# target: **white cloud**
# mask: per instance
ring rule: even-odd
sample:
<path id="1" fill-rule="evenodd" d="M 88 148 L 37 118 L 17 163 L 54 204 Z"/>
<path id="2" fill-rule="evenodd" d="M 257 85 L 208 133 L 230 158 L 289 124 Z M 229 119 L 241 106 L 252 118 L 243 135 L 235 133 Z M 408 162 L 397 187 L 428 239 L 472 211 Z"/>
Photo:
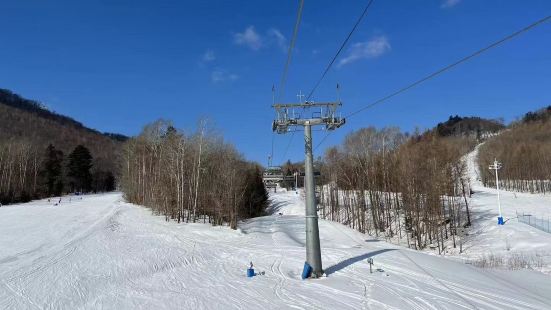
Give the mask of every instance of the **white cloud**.
<path id="1" fill-rule="evenodd" d="M 215 60 L 216 58 L 214 51 L 211 49 L 207 49 L 203 55 L 202 60 L 205 62 L 211 62 Z"/>
<path id="2" fill-rule="evenodd" d="M 288 47 L 288 43 L 287 39 L 279 29 L 275 28 L 270 28 L 265 34 L 261 34 L 257 32 L 254 26 L 248 26 L 242 33 L 233 33 L 233 40 L 235 44 L 245 46 L 252 50 L 256 51 L 262 48 L 276 46 L 283 52 L 287 52 Z"/>
<path id="3" fill-rule="evenodd" d="M 340 60 L 338 67 L 355 62 L 362 59 L 372 58 L 376 58 L 381 56 L 387 52 L 391 50 L 391 46 L 386 36 L 379 36 L 365 42 L 361 42 L 353 44 L 348 53 L 347 56 Z"/>
<path id="4" fill-rule="evenodd" d="M 274 39 L 276 44 L 283 52 L 287 52 L 288 47 L 287 40 L 283 34 L 277 29 L 276 28 L 272 28 L 268 31 L 268 35 Z"/>
<path id="5" fill-rule="evenodd" d="M 240 33 L 235 33 L 234 36 L 234 43 L 239 45 L 243 45 L 246 46 L 255 51 L 260 49 L 263 45 L 263 41 L 261 37 L 256 31 L 254 27 L 255 26 L 250 26 L 246 28 L 244 32 Z"/>
<path id="6" fill-rule="evenodd" d="M 211 74 L 211 82 L 216 83 L 228 81 L 234 81 L 238 79 L 240 77 L 237 75 L 232 73 L 228 73 L 228 72 L 222 69 L 215 69 Z"/>
<path id="7" fill-rule="evenodd" d="M 441 4 L 441 8 L 450 8 L 455 6 L 461 2 L 461 0 L 443 0 L 445 1 Z"/>

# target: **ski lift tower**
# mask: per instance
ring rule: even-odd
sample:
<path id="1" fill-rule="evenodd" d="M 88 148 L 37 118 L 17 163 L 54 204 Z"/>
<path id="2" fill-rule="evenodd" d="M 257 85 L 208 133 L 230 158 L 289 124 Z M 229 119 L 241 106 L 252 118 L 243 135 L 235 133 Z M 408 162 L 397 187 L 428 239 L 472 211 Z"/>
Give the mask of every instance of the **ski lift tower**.
<path id="1" fill-rule="evenodd" d="M 276 112 L 276 118 L 273 122 L 271 129 L 279 134 L 284 134 L 296 129 L 300 126 L 304 127 L 305 151 L 305 182 L 306 204 L 305 216 L 306 220 L 306 262 L 312 269 L 312 276 L 317 278 L 323 275 L 319 235 L 318 220 L 315 192 L 313 165 L 312 132 L 312 126 L 324 126 L 324 130 L 334 130 L 345 124 L 345 119 L 341 117 L 337 114 L 337 109 L 342 105 L 341 101 L 316 103 L 312 101 L 286 104 L 272 104 Z"/>

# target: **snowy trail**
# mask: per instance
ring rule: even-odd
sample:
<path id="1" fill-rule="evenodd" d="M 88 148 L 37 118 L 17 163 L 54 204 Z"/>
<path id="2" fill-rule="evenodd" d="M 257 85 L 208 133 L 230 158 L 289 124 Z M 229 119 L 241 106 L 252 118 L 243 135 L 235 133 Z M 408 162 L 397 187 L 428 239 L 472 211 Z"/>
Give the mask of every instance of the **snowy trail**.
<path id="1" fill-rule="evenodd" d="M 500 191 L 502 211 L 506 224 L 502 226 L 497 224 L 498 211 L 497 204 L 497 194 L 495 189 L 484 187 L 480 179 L 480 174 L 477 160 L 480 144 L 472 152 L 465 156 L 467 167 L 467 173 L 470 179 L 471 187 L 474 193 L 470 201 L 473 225 L 471 233 L 467 237 L 466 252 L 460 255 L 450 248 L 450 254 L 462 258 L 476 258 L 489 253 L 505 257 L 509 257 L 515 254 L 520 254 L 530 257 L 537 257 L 542 266 L 537 269 L 551 275 L 551 234 L 542 231 L 520 222 L 516 218 L 516 212 L 530 214 L 542 218 L 551 217 L 551 195 L 546 195 Z"/>
<path id="2" fill-rule="evenodd" d="M 304 260 L 304 204 L 301 197 L 293 192 L 271 194 L 276 215 L 252 219 L 241 224 L 239 231 L 202 224 L 177 224 L 152 215 L 147 209 L 122 202 L 120 194 L 87 196 L 55 207 L 44 201 L 0 208 L 0 309 L 282 309 L 551 309 L 551 283 L 548 276 L 530 271 L 509 272 L 483 270 L 458 262 L 413 251 L 375 240 L 337 223 L 320 221 L 323 264 L 329 277 L 304 281 L 299 278 Z M 265 271 L 265 275 L 246 279 L 244 270 L 252 260 L 257 272 Z M 374 257 L 374 272 L 370 274 L 366 257 Z"/>

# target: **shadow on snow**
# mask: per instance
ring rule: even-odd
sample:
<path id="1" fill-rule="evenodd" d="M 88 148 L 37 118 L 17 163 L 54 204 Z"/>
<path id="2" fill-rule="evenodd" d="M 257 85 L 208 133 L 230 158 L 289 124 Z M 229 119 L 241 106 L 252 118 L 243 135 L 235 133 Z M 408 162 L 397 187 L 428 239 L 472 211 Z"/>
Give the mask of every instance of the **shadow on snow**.
<path id="1" fill-rule="evenodd" d="M 360 255 L 355 257 L 349 258 L 325 269 L 325 274 L 328 276 L 334 273 L 351 265 L 366 259 L 389 251 L 393 251 L 397 249 L 380 249 L 382 250 L 378 250 Z"/>

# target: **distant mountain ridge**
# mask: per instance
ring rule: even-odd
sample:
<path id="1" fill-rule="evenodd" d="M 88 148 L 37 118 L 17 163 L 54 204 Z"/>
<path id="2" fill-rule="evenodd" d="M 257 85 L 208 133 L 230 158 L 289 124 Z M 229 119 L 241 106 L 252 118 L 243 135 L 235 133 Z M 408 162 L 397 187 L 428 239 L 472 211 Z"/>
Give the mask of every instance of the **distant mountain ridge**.
<path id="1" fill-rule="evenodd" d="M 476 135 L 477 137 L 484 136 L 491 133 L 495 133 L 505 128 L 504 124 L 497 120 L 493 120 L 476 117 L 461 117 L 456 115 L 454 116 L 450 116 L 446 122 L 438 123 L 434 129 L 435 133 L 442 137 L 455 136 Z"/>
<path id="2" fill-rule="evenodd" d="M 538 121 L 545 122 L 551 119 L 551 105 L 546 107 L 545 107 L 533 112 L 527 112 L 522 119 L 522 123 L 527 123 L 536 122 Z"/>
<path id="3" fill-rule="evenodd" d="M 110 171 L 117 176 L 119 169 L 119 159 L 121 155 L 123 143 L 129 138 L 123 135 L 114 133 L 103 133 L 85 126 L 72 118 L 50 111 L 37 101 L 26 99 L 6 89 L 0 89 L 0 147 L 16 143 L 24 143 L 32 146 L 34 152 L 42 155 L 50 144 L 67 155 L 75 149 L 78 145 L 82 145 L 89 149 L 93 157 L 94 169 L 98 171 Z"/>
<path id="4" fill-rule="evenodd" d="M 70 126 L 93 133 L 103 135 L 117 141 L 123 142 L 129 139 L 127 136 L 121 134 L 111 133 L 102 133 L 94 129 L 88 128 L 81 123 L 67 116 L 65 116 L 49 110 L 43 103 L 37 101 L 24 98 L 17 94 L 16 94 L 9 90 L 0 88 L 0 104 L 2 104 L 17 109 L 34 114 L 39 117 L 51 120 L 64 126 Z"/>

